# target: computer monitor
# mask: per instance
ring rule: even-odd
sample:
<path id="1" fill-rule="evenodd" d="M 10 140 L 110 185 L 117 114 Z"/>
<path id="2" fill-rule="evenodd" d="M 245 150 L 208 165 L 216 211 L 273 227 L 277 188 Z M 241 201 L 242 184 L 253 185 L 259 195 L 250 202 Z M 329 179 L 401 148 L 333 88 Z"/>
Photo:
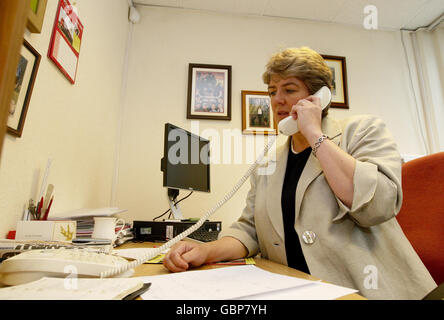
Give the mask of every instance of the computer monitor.
<path id="1" fill-rule="evenodd" d="M 174 218 L 180 221 L 183 217 L 178 206 L 174 204 L 180 189 L 205 192 L 210 192 L 210 165 L 209 140 L 203 138 L 190 132 L 166 122 L 164 136 L 164 156 L 161 160 L 161 170 L 163 173 L 163 186 L 168 188 L 167 193 L 169 202 Z"/>

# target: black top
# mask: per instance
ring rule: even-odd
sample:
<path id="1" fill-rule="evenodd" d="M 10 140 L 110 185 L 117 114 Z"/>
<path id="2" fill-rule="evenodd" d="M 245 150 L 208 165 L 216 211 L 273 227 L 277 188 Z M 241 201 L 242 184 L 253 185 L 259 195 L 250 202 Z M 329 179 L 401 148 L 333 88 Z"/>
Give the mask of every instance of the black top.
<path id="1" fill-rule="evenodd" d="M 282 193 L 281 201 L 285 239 L 285 244 L 288 266 L 309 274 L 310 273 L 303 254 L 300 241 L 297 233 L 294 227 L 295 221 L 295 196 L 297 184 L 307 161 L 312 149 L 309 147 L 303 151 L 296 154 L 291 151 L 291 142 L 290 140 L 290 148 L 287 161 L 287 164 Z"/>

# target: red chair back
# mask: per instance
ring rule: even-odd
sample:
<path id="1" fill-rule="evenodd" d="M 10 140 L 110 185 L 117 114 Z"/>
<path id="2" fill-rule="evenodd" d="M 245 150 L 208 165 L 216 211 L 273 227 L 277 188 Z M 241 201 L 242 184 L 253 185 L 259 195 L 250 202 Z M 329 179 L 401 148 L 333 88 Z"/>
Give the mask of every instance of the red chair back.
<path id="1" fill-rule="evenodd" d="M 400 211 L 397 216 L 398 221 L 406 236 L 434 279 L 437 284 L 444 283 L 444 152 L 440 152 L 404 163 L 402 169 L 403 204 Z"/>

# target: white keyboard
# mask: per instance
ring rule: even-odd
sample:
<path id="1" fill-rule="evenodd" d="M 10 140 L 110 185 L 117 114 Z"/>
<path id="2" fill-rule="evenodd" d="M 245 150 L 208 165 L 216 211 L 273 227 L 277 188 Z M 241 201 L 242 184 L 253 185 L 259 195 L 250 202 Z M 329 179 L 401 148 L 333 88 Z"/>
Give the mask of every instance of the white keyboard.
<path id="1" fill-rule="evenodd" d="M 61 249 L 37 250 L 31 250 L 12 257 L 2 262 L 0 265 L 1 282 L 6 285 L 16 285 L 32 281 L 37 280 L 43 277 L 56 277 L 71 278 L 75 277 L 84 278 L 82 277 L 93 278 L 100 277 L 100 273 L 108 270 L 129 263 L 126 259 L 118 256 L 95 252 L 82 249 L 71 249 L 59 248 Z M 127 277 L 133 275 L 133 269 L 123 274 L 117 275 L 117 277 Z"/>

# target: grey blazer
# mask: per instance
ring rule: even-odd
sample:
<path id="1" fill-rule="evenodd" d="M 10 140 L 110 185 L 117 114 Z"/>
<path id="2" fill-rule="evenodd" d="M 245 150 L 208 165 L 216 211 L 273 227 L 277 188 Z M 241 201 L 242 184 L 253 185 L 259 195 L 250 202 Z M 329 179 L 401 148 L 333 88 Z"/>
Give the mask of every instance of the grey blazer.
<path id="1" fill-rule="evenodd" d="M 360 294 L 370 299 L 421 299 L 434 288 L 436 284 L 405 236 L 395 217 L 401 208 L 402 200 L 401 171 L 401 159 L 394 140 L 382 121 L 376 117 L 364 115 L 338 121 L 332 119 L 328 116 L 322 120 L 322 129 L 338 146 L 357 160 L 354 175 L 354 192 L 352 208 L 348 208 L 331 190 L 322 171 L 319 161 L 311 154 L 306 164 L 297 186 L 295 201 L 295 226 L 310 273 L 314 276 L 331 283 L 359 290 Z M 230 236 L 236 238 L 244 244 L 249 252 L 249 256 L 255 256 L 259 251 L 263 257 L 287 266 L 285 247 L 281 203 L 281 196 L 289 147 L 289 139 L 286 144 L 278 148 L 275 159 L 270 159 L 266 165 L 275 164 L 275 171 L 269 175 L 260 175 L 257 170 L 250 178 L 251 187 L 246 200 L 246 206 L 237 222 L 222 231 L 219 237 Z"/>

